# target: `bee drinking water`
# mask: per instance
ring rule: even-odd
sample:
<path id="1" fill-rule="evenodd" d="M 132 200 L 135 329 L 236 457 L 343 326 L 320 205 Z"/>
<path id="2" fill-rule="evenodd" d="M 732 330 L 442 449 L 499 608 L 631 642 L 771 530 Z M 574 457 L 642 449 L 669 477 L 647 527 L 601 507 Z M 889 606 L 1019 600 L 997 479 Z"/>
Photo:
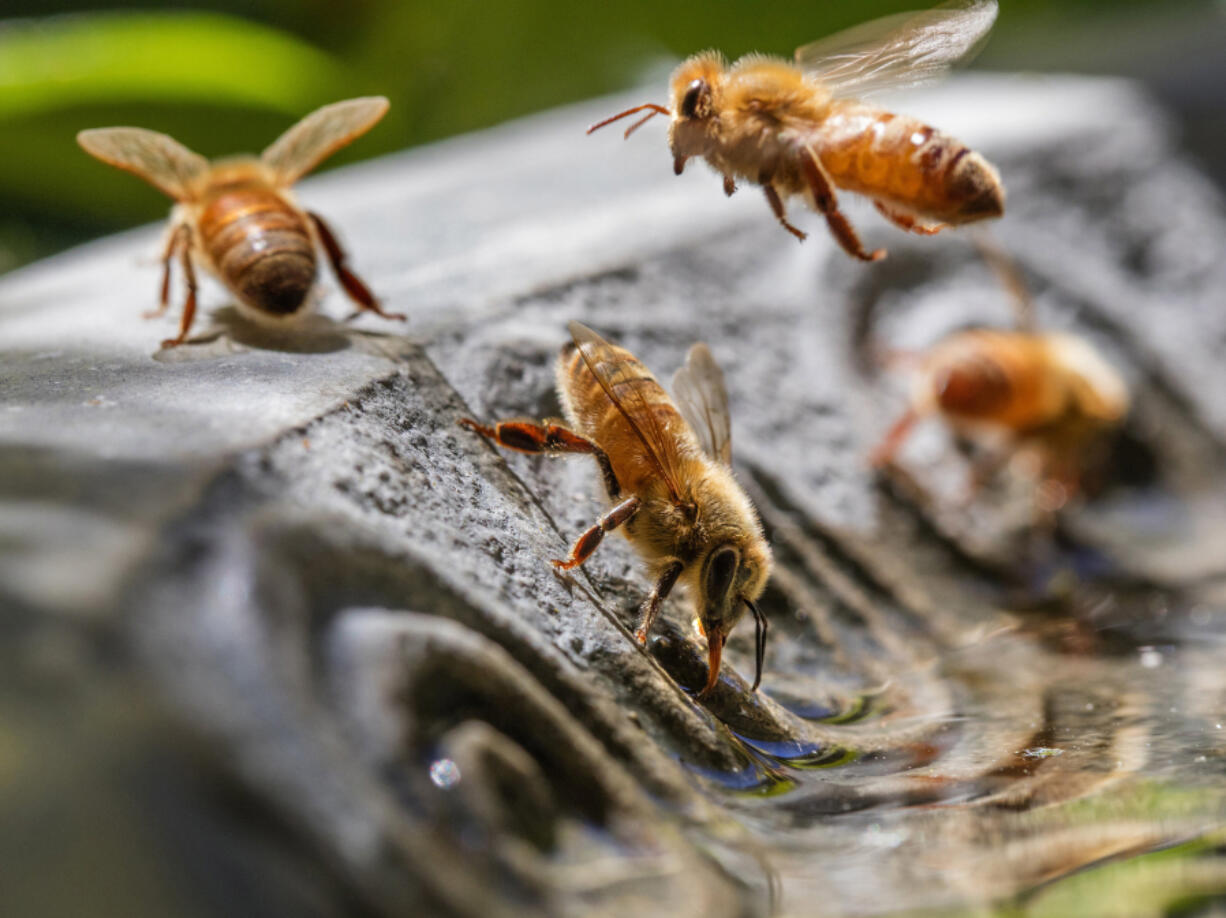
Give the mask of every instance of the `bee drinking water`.
<path id="1" fill-rule="evenodd" d="M 611 509 L 576 540 L 567 558 L 551 562 L 560 569 L 571 569 L 586 562 L 609 531 L 622 531 L 644 560 L 655 585 L 641 607 L 636 639 L 644 643 L 666 597 L 679 582 L 686 588 L 708 646 L 709 672 L 703 696 L 717 684 L 724 642 L 747 608 L 754 615 L 756 627 L 756 689 L 761 678 L 767 623 L 757 604 L 773 564 L 755 509 L 732 475 L 729 411 L 722 373 L 705 344 L 695 344 L 674 380 L 675 403 L 650 373 L 630 352 L 611 344 L 580 323 L 571 322 L 572 342 L 563 348 L 557 366 L 557 385 L 568 424 L 507 421 L 488 426 L 464 417 L 459 423 L 507 448 L 532 453 L 576 453 L 593 455 L 600 467 Z"/>

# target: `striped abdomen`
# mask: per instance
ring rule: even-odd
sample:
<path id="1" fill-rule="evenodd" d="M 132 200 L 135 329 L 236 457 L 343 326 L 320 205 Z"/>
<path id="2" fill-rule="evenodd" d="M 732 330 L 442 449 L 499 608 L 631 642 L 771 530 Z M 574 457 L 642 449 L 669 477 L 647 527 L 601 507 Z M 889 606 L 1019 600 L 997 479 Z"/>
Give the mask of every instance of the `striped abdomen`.
<path id="1" fill-rule="evenodd" d="M 834 101 L 814 140 L 822 163 L 838 187 L 862 194 L 931 220 L 955 225 L 1003 215 L 1004 191 L 997 172 L 985 159 L 956 140 L 916 120 L 850 101 Z"/>
<path id="2" fill-rule="evenodd" d="M 557 369 L 558 389 L 568 420 L 578 432 L 594 441 L 606 451 L 623 490 L 643 496 L 663 487 L 659 473 L 649 459 L 631 424 L 605 392 L 574 344 L 566 344 L 561 352 Z M 696 451 L 689 428 L 662 387 L 639 360 L 622 348 L 609 345 L 590 355 L 614 394 L 647 437 L 653 439 L 653 431 L 660 433 L 653 445 L 665 463 L 675 465 L 679 454 Z"/>
<path id="3" fill-rule="evenodd" d="M 1043 337 L 1022 333 L 985 330 L 974 330 L 956 334 L 937 345 L 927 357 L 932 399 L 940 411 L 950 419 L 993 423 L 1021 432 L 1042 426 L 1058 419 L 1068 407 L 1068 398 L 1062 375 L 1050 365 Z"/>
<path id="4" fill-rule="evenodd" d="M 303 306 L 316 277 L 316 264 L 314 246 L 307 226 L 301 215 L 271 189 L 255 186 L 222 191 L 205 204 L 198 219 L 200 243 L 212 262 L 221 280 L 245 305 L 274 316 L 285 316 L 295 313 Z"/>

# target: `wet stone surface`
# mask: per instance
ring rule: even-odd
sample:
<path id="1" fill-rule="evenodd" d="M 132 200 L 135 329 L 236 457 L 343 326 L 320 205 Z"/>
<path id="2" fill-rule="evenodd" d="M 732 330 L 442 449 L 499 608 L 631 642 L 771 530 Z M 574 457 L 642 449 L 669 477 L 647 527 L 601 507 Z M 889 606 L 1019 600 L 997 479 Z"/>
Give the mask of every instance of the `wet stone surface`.
<path id="1" fill-rule="evenodd" d="M 838 252 L 814 216 L 796 214 L 811 240 L 797 246 L 751 188 L 725 200 L 717 178 L 694 166 L 675 179 L 658 124 L 625 142 L 581 132 L 621 98 L 560 111 L 307 182 L 302 198 L 334 220 L 360 269 L 409 327 L 315 317 L 294 333 L 270 334 L 243 324 L 215 286 L 205 293 L 206 326 L 189 346 L 155 354 L 164 330 L 137 317 L 155 294 L 154 231 L 106 240 L 0 282 L 0 861 L 22 868 L 0 887 L 0 913 L 48 915 L 88 900 L 101 915 L 878 915 L 907 913 L 1166 914 L 1226 897 L 1226 683 L 1219 657 L 1226 626 L 1226 309 L 1226 211 L 1216 190 L 1182 159 L 1160 113 L 1119 82 L 996 77 L 965 80 L 899 103 L 973 144 L 1000 166 L 1011 197 L 995 237 L 1018 257 L 1044 326 L 1088 336 L 1133 386 L 1135 407 L 1092 497 L 1038 528 L 1026 480 L 1007 473 L 967 505 L 968 462 L 936 424 L 924 424 L 889 475 L 874 476 L 865 458 L 904 405 L 905 377 L 876 366 L 880 348 L 919 348 L 964 325 L 1011 322 L 1010 300 L 964 234 L 908 239 L 857 203 L 846 207 L 869 245 L 889 248 L 887 261 L 867 268 Z M 736 472 L 759 507 L 779 565 L 762 603 L 772 627 L 762 691 L 751 695 L 752 626 L 733 634 L 719 687 L 700 705 L 705 649 L 676 599 L 645 650 L 628 635 L 646 584 L 627 543 L 611 538 L 574 577 L 548 566 L 602 510 L 592 463 L 500 453 L 455 420 L 558 415 L 551 370 L 570 318 L 592 325 L 667 379 L 695 340 L 707 340 L 729 381 Z M 320 310 L 336 317 L 345 309 L 329 287 Z"/>

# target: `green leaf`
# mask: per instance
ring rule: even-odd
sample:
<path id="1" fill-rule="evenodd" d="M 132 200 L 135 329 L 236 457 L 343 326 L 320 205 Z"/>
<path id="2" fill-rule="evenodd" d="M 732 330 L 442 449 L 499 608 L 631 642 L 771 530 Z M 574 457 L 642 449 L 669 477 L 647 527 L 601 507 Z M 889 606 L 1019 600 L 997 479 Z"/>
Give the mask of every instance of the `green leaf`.
<path id="1" fill-rule="evenodd" d="M 327 100 L 347 82 L 345 69 L 327 54 L 285 33 L 234 17 L 195 13 L 110 13 L 12 21 L 0 26 L 0 121 L 65 107 L 139 100 L 162 101 L 206 101 L 212 104 L 235 104 L 299 114 Z"/>

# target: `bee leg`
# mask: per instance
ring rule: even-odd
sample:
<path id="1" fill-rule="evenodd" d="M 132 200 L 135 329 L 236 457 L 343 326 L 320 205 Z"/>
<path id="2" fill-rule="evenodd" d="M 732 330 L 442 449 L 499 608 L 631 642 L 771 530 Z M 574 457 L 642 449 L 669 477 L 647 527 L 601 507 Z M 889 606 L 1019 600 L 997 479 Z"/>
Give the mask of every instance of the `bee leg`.
<path id="1" fill-rule="evenodd" d="M 723 188 L 725 195 L 730 197 L 736 192 L 736 186 L 733 177 L 729 175 L 723 175 Z"/>
<path id="2" fill-rule="evenodd" d="M 327 223 L 316 213 L 308 212 L 334 272 L 347 294 L 359 306 L 359 311 L 368 310 L 384 318 L 402 320 L 408 320 L 405 314 L 385 312 L 367 285 L 347 267 L 347 255 Z"/>
<path id="3" fill-rule="evenodd" d="M 182 223 L 173 229 L 169 236 L 161 261 L 163 268 L 162 280 L 160 290 L 159 305 L 157 309 L 144 312 L 142 317 L 149 319 L 161 317 L 167 312 L 169 305 L 169 296 L 171 277 L 171 263 L 181 237 Z"/>
<path id="4" fill-rule="evenodd" d="M 593 455 L 600 466 L 605 487 L 610 499 L 617 499 L 621 493 L 620 484 L 613 470 L 608 455 L 595 443 L 561 425 L 555 424 L 543 425 L 525 421 L 500 422 L 491 427 L 481 424 L 470 418 L 460 418 L 458 424 L 492 440 L 503 447 L 526 453 L 569 453 Z"/>
<path id="5" fill-rule="evenodd" d="M 177 337 L 163 340 L 160 344 L 162 348 L 175 347 L 185 342 L 193 321 L 197 306 L 197 281 L 191 258 L 191 229 L 184 223 L 175 233 L 181 240 L 178 245 L 187 291 Z"/>
<path id="6" fill-rule="evenodd" d="M 641 500 L 636 496 L 631 496 L 600 517 L 596 524 L 583 533 L 574 543 L 567 558 L 563 560 L 552 560 L 551 564 L 562 570 L 570 570 L 584 563 L 600 544 L 605 533 L 610 532 L 631 519 L 641 507 Z"/>
<path id="7" fill-rule="evenodd" d="M 683 173 L 688 157 L 680 156 L 675 156 L 674 161 L 674 173 L 679 176 Z"/>
<path id="8" fill-rule="evenodd" d="M 904 230 L 921 235 L 935 235 L 948 226 L 944 223 L 928 224 L 921 221 L 913 215 L 900 211 L 893 210 L 878 201 L 874 201 L 875 208 L 888 220 Z"/>
<path id="9" fill-rule="evenodd" d="M 640 607 L 640 619 L 635 631 L 635 639 L 641 644 L 645 644 L 648 635 L 657 617 L 664 600 L 670 593 L 684 567 L 681 561 L 675 560 L 666 567 L 659 577 L 651 592 Z"/>
<path id="10" fill-rule="evenodd" d="M 825 216 L 828 226 L 838 242 L 848 253 L 864 261 L 875 261 L 885 257 L 885 251 L 881 249 L 869 253 L 864 250 L 855 230 L 839 208 L 831 183 L 816 155 L 810 150 L 806 149 L 801 153 L 800 162 L 802 172 L 813 196 L 816 209 Z"/>
<path id="11" fill-rule="evenodd" d="M 891 463 L 895 454 L 910 433 L 914 425 L 919 419 L 914 410 L 908 409 L 892 426 L 879 444 L 874 449 L 870 455 L 870 463 L 873 468 L 880 469 Z"/>
<path id="12" fill-rule="evenodd" d="M 801 241 L 807 238 L 807 234 L 788 222 L 784 205 L 777 191 L 768 179 L 762 183 L 765 196 L 774 214 L 784 228 Z"/>

